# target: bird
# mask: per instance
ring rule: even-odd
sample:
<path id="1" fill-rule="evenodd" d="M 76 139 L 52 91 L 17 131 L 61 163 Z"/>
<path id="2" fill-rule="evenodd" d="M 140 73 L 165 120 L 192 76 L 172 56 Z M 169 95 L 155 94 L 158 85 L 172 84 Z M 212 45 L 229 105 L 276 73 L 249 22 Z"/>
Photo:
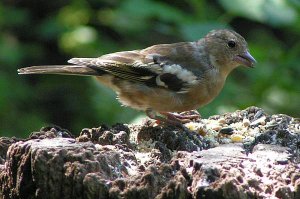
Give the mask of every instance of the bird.
<path id="1" fill-rule="evenodd" d="M 106 54 L 96 58 L 73 58 L 68 61 L 69 65 L 52 65 L 32 66 L 18 69 L 18 74 L 57 74 L 70 75 L 93 76 L 101 83 L 115 91 L 121 104 L 139 110 L 144 111 L 149 118 L 168 124 L 175 125 L 181 125 L 196 115 L 181 115 L 177 113 L 198 109 L 210 103 L 219 94 L 223 87 L 227 78 L 231 71 L 241 65 L 251 68 L 256 64 L 255 58 L 250 54 L 247 42 L 242 36 L 233 30 L 225 29 L 211 30 L 203 37 L 196 41 L 154 45 L 141 50 L 124 51 Z"/>

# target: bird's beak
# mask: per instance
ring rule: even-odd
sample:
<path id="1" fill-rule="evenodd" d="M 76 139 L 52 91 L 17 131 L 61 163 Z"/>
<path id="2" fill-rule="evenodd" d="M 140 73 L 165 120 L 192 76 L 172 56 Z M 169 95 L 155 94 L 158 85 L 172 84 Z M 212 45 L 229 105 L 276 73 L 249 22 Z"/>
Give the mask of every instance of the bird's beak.
<path id="1" fill-rule="evenodd" d="M 253 68 L 256 63 L 256 61 L 248 51 L 247 51 L 242 54 L 235 56 L 234 60 L 240 64 L 245 66 Z"/>

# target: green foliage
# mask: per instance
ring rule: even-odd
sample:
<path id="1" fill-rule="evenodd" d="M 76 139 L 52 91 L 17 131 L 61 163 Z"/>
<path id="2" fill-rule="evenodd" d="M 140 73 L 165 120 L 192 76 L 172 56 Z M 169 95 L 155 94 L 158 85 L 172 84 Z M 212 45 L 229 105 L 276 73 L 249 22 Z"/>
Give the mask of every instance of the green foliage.
<path id="1" fill-rule="evenodd" d="M 108 89 L 96 83 L 93 78 L 64 76 L 18 76 L 16 72 L 17 68 L 33 65 L 54 64 L 65 64 L 70 57 L 96 57 L 106 53 L 143 48 L 153 44 L 195 40 L 203 36 L 212 29 L 223 28 L 233 28 L 247 39 L 251 52 L 258 62 L 257 67 L 253 69 L 239 67 L 229 78 L 220 96 L 210 104 L 200 109 L 201 114 L 205 117 L 215 114 L 237 109 L 241 109 L 251 105 L 260 106 L 272 113 L 283 113 L 300 118 L 300 86 L 299 82 L 300 66 L 300 5 L 298 0 L 255 0 L 251 1 L 237 0 L 221 0 L 217 1 L 191 0 L 178 1 L 162 0 L 91 0 L 55 1 L 42 1 L 38 2 L 30 1 L 0 1 L 0 10 L 0 132 L 0 136 L 26 136 L 32 131 L 37 130 L 44 125 L 55 124 L 71 130 L 76 133 L 85 127 L 97 126 L 102 123 L 109 124 L 133 121 L 138 114 L 143 114 L 129 108 L 123 107 L 114 99 L 116 95 Z"/>
<path id="2" fill-rule="evenodd" d="M 230 13 L 234 15 L 246 17 L 250 19 L 250 20 L 254 20 L 274 26 L 285 25 L 290 25 L 294 24 L 298 15 L 296 11 L 292 6 L 293 5 L 286 0 L 254 0 L 250 1 L 238 0 L 219 0 L 222 6 Z"/>

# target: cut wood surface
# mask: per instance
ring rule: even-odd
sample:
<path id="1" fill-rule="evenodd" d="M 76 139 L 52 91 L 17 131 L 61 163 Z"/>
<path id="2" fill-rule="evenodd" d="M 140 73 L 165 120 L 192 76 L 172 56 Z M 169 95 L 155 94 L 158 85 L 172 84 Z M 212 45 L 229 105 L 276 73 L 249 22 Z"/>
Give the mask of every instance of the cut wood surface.
<path id="1" fill-rule="evenodd" d="M 300 127 L 299 120 L 285 115 L 268 115 L 262 109 L 251 107 L 245 110 L 213 116 L 208 119 L 201 119 L 187 124 L 185 130 L 174 127 L 160 126 L 149 126 L 147 121 L 142 124 L 118 124 L 111 127 L 103 126 L 90 129 L 83 129 L 79 137 L 75 138 L 66 130 L 56 127 L 47 127 L 31 134 L 28 139 L 21 139 L 4 137 L 0 138 L 0 198 L 6 199 L 15 198 L 73 198 L 101 198 L 105 199 L 120 198 L 228 198 L 300 198 L 300 180 L 299 155 Z"/>

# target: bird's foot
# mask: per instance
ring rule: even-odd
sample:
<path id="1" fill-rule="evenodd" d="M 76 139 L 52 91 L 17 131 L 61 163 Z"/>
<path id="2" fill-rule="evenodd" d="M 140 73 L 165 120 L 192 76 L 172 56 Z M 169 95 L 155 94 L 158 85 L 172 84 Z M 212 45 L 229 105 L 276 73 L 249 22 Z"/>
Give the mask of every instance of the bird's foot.
<path id="1" fill-rule="evenodd" d="M 154 111 L 150 109 L 145 111 L 147 112 L 146 113 L 148 117 L 157 121 L 160 122 L 174 126 L 182 127 L 183 126 L 182 122 L 178 119 L 174 117 L 167 117 L 169 116 L 164 117 L 162 116 L 163 114 L 162 115 L 158 115 L 157 112 Z"/>
<path id="2" fill-rule="evenodd" d="M 160 114 L 161 114 L 172 120 L 177 120 L 178 122 L 178 120 L 182 123 L 184 124 L 185 123 L 191 122 L 193 120 L 200 119 L 201 117 L 200 113 L 196 110 L 190 110 L 192 111 L 187 111 L 179 113 L 173 112 L 175 113 L 167 112 L 160 112 Z"/>
<path id="3" fill-rule="evenodd" d="M 201 117 L 199 113 L 198 112 L 194 110 L 192 111 L 188 111 L 180 113 L 162 112 L 161 111 L 159 116 L 154 110 L 149 109 L 145 111 L 147 112 L 146 113 L 149 118 L 154 119 L 160 122 L 167 124 L 176 126 L 184 129 L 186 128 L 183 124 L 190 122 L 195 119 L 199 119 Z M 166 117 L 163 117 L 164 116 Z"/>

